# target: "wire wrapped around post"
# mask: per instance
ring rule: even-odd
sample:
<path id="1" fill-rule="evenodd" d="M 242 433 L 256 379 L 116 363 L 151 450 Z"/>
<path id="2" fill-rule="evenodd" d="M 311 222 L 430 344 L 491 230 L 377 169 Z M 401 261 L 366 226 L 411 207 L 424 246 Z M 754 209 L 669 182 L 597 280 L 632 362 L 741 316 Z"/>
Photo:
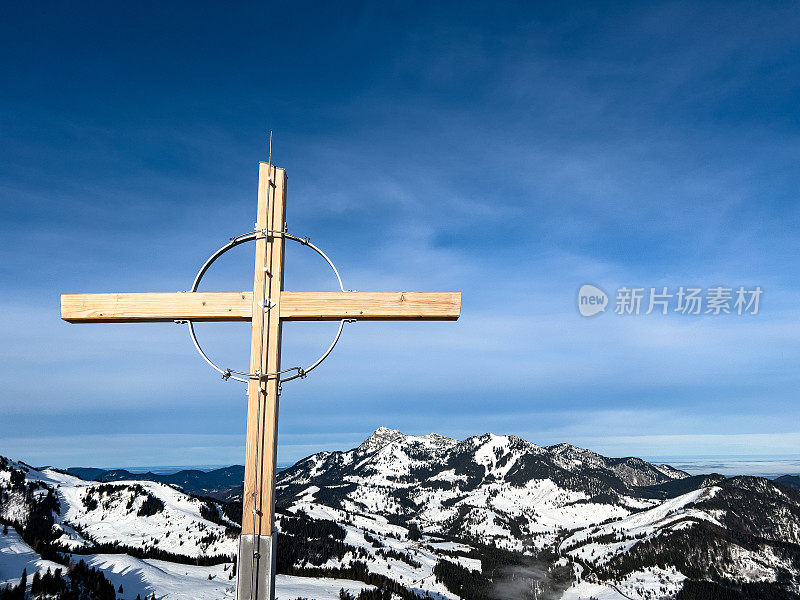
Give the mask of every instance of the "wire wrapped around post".
<path id="1" fill-rule="evenodd" d="M 253 379 L 264 380 L 277 378 L 282 383 L 305 377 L 325 360 L 331 353 L 340 339 L 345 323 L 353 323 L 357 319 L 342 319 L 330 345 L 318 359 L 308 367 L 294 367 L 268 374 L 243 372 L 228 368 L 223 369 L 210 359 L 198 341 L 193 322 L 189 320 L 180 320 L 175 323 L 187 324 L 191 341 L 202 358 L 226 380 L 234 380 L 245 383 Z M 198 271 L 191 288 L 187 293 L 196 293 L 203 277 L 215 261 L 228 251 L 241 244 L 254 241 L 260 236 L 281 236 L 299 243 L 312 249 L 324 259 L 334 272 L 339 287 L 342 292 L 349 291 L 344 289 L 341 277 L 336 267 L 327 255 L 310 241 L 308 237 L 302 238 L 283 231 L 256 230 L 230 238 L 229 242 L 212 254 Z M 263 306 L 261 310 L 268 311 L 274 305 L 270 302 L 268 306 Z M 291 376 L 281 377 L 283 374 L 293 372 Z"/>

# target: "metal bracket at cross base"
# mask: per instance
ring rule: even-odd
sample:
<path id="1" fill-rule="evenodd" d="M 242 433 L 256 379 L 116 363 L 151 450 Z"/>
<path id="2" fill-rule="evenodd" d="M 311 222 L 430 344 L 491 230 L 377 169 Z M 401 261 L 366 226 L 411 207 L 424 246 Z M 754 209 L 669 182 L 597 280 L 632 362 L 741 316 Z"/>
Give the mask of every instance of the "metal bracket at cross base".
<path id="1" fill-rule="evenodd" d="M 237 600 L 275 600 L 275 585 L 277 542 L 277 533 L 270 535 L 242 534 L 239 541 L 237 581 L 236 596 Z"/>

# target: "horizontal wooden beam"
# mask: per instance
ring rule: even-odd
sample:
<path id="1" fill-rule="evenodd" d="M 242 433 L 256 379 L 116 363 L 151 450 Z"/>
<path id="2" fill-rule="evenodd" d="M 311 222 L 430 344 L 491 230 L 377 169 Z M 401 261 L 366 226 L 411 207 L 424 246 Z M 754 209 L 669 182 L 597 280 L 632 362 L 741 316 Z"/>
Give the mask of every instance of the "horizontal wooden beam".
<path id="1" fill-rule="evenodd" d="M 145 322 L 167 322 L 175 320 L 188 319 L 195 321 L 249 321 L 252 315 L 252 292 L 235 292 L 231 293 L 209 292 L 181 293 L 114 293 L 92 294 L 66 294 L 61 296 L 61 318 L 72 323 Z"/>
<path id="2" fill-rule="evenodd" d="M 175 320 L 210 321 L 249 321 L 252 317 L 252 292 L 188 292 L 184 293 L 139 293 L 67 294 L 61 296 L 61 318 L 72 323 L 167 322 Z M 281 319 L 289 321 L 331 321 L 349 318 L 361 320 L 457 320 L 460 315 L 461 293 L 431 293 L 411 292 L 389 293 L 363 292 L 281 292 Z"/>
<path id="3" fill-rule="evenodd" d="M 282 292 L 280 307 L 282 320 L 294 321 L 337 320 L 348 318 L 363 320 L 456 320 L 460 317 L 461 292 L 450 293 L 398 292 L 392 293 L 370 292 Z"/>

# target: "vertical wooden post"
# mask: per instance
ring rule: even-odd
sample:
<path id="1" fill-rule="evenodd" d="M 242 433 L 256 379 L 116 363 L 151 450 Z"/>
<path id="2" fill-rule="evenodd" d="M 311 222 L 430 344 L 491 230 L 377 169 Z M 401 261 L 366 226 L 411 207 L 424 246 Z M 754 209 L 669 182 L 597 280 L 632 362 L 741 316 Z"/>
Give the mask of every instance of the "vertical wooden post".
<path id="1" fill-rule="evenodd" d="M 274 600 L 276 537 L 273 533 L 274 509 L 274 489 L 276 466 L 279 380 L 276 376 L 263 380 L 252 379 L 248 385 L 248 407 L 242 527 L 239 549 L 237 592 L 237 600 Z M 284 237 L 268 233 L 256 239 L 250 373 L 270 374 L 280 371 L 280 345 L 281 341 L 280 294 L 283 288 Z M 285 171 L 264 163 L 260 163 L 256 229 L 283 233 L 285 218 L 286 184 Z"/>

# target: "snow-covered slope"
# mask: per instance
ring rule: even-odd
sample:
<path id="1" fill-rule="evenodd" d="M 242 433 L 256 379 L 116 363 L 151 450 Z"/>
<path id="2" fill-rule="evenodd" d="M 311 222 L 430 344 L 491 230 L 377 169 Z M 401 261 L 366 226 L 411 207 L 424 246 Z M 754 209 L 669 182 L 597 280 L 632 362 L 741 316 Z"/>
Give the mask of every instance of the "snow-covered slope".
<path id="1" fill-rule="evenodd" d="M 87 557 L 87 564 L 103 571 L 117 590 L 122 586 L 123 592 L 119 597 L 134 600 L 138 593 L 143 598 L 154 593 L 159 600 L 220 600 L 234 597 L 234 581 L 229 579 L 232 563 L 205 567 L 180 564 L 150 559 L 139 559 L 117 554 L 102 554 Z M 349 580 L 278 575 L 276 581 L 276 600 L 295 600 L 299 598 L 313 598 L 317 600 L 338 600 L 341 588 L 353 595 L 357 595 L 361 590 L 374 588 L 361 582 Z"/>
<path id="2" fill-rule="evenodd" d="M 88 565 L 102 571 L 118 592 L 118 598 L 134 600 L 137 596 L 144 598 L 154 593 L 159 600 L 220 600 L 234 597 L 233 581 L 230 577 L 233 563 L 208 566 L 187 565 L 152 559 L 138 559 L 125 554 L 100 554 L 80 556 Z M 64 565 L 44 560 L 23 541 L 12 528 L 7 535 L 0 534 L 0 588 L 18 583 L 24 568 L 30 579 L 37 571 L 42 575 L 48 568 L 53 572 L 59 569 L 66 570 Z M 278 575 L 276 583 L 276 600 L 295 600 L 299 598 L 313 598 L 317 600 L 338 600 L 341 588 L 355 596 L 365 589 L 374 589 L 374 587 L 357 581 L 338 579 Z"/>
<path id="3" fill-rule="evenodd" d="M 313 520 L 339 523 L 345 534 L 342 541 L 345 546 L 345 553 L 340 557 L 332 556 L 316 565 L 304 559 L 294 565 L 301 568 L 316 567 L 327 569 L 347 569 L 354 562 L 364 563 L 370 573 L 383 576 L 409 588 L 418 589 L 442 599 L 459 597 L 447 589 L 435 576 L 434 570 L 444 550 L 466 554 L 473 550 L 469 545 L 447 542 L 440 538 L 428 537 L 416 540 L 410 538 L 408 528 L 390 523 L 381 516 L 350 512 L 321 505 L 309 498 L 299 501 L 287 511 L 288 516 L 300 514 Z M 456 555 L 450 558 L 471 570 L 481 571 L 481 560 Z"/>
<path id="4" fill-rule="evenodd" d="M 63 568 L 63 565 L 42 559 L 19 535 L 13 527 L 8 527 L 5 533 L 0 533 L 0 589 L 10 584 L 17 584 L 24 569 L 31 578 L 37 572 L 45 572 L 48 568 L 52 571 L 59 568 Z"/>
<path id="5" fill-rule="evenodd" d="M 752 597 L 792 597 L 791 588 L 797 591 L 798 566 L 800 559 L 800 493 L 784 489 L 765 479 L 741 476 L 679 496 L 650 509 L 613 522 L 575 532 L 559 543 L 559 554 L 581 565 L 579 571 L 588 583 L 610 582 L 628 597 L 645 600 L 670 597 L 683 588 L 688 578 L 721 582 L 729 589 L 785 582 L 789 589 L 757 589 Z"/>
<path id="6" fill-rule="evenodd" d="M 720 490 L 717 486 L 700 489 L 664 502 L 652 508 L 599 526 L 582 529 L 564 539 L 559 545 L 559 551 L 579 561 L 599 566 L 607 562 L 614 556 L 625 553 L 636 544 L 662 534 L 665 530 L 690 526 L 697 521 L 704 520 L 720 525 L 711 514 L 693 507 L 696 502 L 710 498 Z"/>
<path id="7" fill-rule="evenodd" d="M 66 551 L 85 553 L 97 548 L 130 551 L 134 553 L 168 557 L 172 555 L 189 558 L 229 560 L 236 554 L 238 533 L 231 522 L 226 528 L 217 504 L 189 496 L 165 484 L 150 482 L 116 482 L 112 484 L 90 482 L 50 469 L 38 470 L 22 463 L 7 460 L 4 467 L 0 463 L 0 518 L 14 523 L 25 524 L 31 519 L 31 513 L 49 496 L 54 507 L 54 536 L 50 542 Z M 207 519 L 212 513 L 218 516 L 215 523 Z"/>

